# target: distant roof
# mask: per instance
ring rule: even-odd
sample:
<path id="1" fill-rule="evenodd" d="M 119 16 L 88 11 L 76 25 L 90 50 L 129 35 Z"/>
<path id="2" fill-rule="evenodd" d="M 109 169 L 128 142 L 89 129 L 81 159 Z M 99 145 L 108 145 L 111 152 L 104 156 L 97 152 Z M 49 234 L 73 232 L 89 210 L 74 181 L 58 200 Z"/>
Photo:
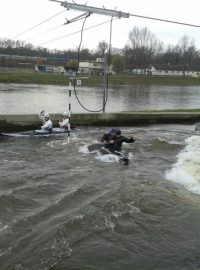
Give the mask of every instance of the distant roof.
<path id="1" fill-rule="evenodd" d="M 163 64 L 153 64 L 155 65 L 151 65 L 157 70 L 176 71 L 183 71 L 185 69 L 187 71 L 200 71 L 200 65 L 190 65 L 187 67 L 182 66 L 184 65 L 179 65 Z"/>

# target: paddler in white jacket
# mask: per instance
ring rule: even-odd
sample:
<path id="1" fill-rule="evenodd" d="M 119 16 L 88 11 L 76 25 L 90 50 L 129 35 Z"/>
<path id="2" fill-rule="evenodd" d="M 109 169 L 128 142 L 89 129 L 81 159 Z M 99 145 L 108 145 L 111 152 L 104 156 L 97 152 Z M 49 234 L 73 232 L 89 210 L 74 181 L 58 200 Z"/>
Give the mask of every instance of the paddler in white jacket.
<path id="1" fill-rule="evenodd" d="M 44 122 L 42 126 L 41 125 L 41 130 L 46 131 L 52 132 L 53 124 L 51 120 L 50 119 L 49 114 L 45 114 L 44 118 Z"/>
<path id="2" fill-rule="evenodd" d="M 67 129 L 68 127 L 69 121 L 68 114 L 69 113 L 65 112 L 63 114 L 63 119 L 62 120 L 57 123 L 59 123 L 59 127 L 62 128 Z"/>

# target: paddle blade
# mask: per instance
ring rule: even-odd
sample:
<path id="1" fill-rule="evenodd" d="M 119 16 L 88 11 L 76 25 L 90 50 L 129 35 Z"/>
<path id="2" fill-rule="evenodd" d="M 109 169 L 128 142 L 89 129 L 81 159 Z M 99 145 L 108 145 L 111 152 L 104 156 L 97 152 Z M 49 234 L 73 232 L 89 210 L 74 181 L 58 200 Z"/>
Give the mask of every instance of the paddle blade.
<path id="1" fill-rule="evenodd" d="M 120 158 L 120 162 L 121 161 L 123 165 L 128 165 L 129 163 L 129 159 L 127 158 Z"/>
<path id="2" fill-rule="evenodd" d="M 96 144 L 89 145 L 88 147 L 88 151 L 91 152 L 96 151 L 102 149 L 100 148 L 104 146 L 104 145 L 100 143 L 96 143 Z"/>

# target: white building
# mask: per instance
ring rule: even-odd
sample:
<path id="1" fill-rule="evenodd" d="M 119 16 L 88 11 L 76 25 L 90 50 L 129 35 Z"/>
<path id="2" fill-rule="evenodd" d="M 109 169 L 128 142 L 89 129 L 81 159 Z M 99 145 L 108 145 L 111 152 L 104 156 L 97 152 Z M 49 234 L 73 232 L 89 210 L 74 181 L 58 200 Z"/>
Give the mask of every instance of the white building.
<path id="1" fill-rule="evenodd" d="M 162 69 L 157 69 L 153 66 L 150 67 L 146 69 L 132 69 L 130 73 L 130 74 L 137 75 L 145 75 L 162 76 L 179 76 L 184 77 L 182 76 L 191 77 L 200 77 L 200 71 L 195 71 L 191 70 L 185 71 L 180 70 Z"/>
<path id="2" fill-rule="evenodd" d="M 94 75 L 101 74 L 103 72 L 104 66 L 104 59 L 102 58 L 97 58 L 94 62 L 94 60 L 91 61 L 87 60 L 83 61 L 83 60 L 79 62 L 79 66 L 78 73 L 81 74 L 87 74 Z"/>
<path id="3" fill-rule="evenodd" d="M 167 69 L 163 70 L 161 69 L 159 70 L 152 66 L 149 70 L 150 74 L 151 75 L 160 76 L 158 75 L 163 76 L 180 76 L 184 77 L 182 76 L 191 77 L 198 77 L 200 76 L 200 72 L 196 71 L 188 70 L 189 71 L 175 70 Z"/>
<path id="4" fill-rule="evenodd" d="M 63 66 L 59 66 L 43 65 L 35 65 L 35 71 L 40 72 L 50 73 L 54 73 L 65 74 L 66 72 Z"/>
<path id="5" fill-rule="evenodd" d="M 79 62 L 79 66 L 78 73 L 81 74 L 98 75 L 102 75 L 104 71 L 104 58 L 96 58 L 95 62 L 94 60 L 88 61 L 90 60 L 87 60 L 83 61 L 83 60 Z M 115 74 L 115 73 L 112 68 L 112 65 L 110 65 L 109 70 L 109 74 Z"/>

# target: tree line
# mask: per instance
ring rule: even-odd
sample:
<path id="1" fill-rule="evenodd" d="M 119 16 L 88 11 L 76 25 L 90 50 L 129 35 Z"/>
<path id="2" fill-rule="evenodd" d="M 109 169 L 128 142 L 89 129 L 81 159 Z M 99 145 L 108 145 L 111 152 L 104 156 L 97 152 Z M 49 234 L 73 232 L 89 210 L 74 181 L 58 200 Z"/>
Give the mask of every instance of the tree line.
<path id="1" fill-rule="evenodd" d="M 115 72 L 119 73 L 125 70 L 144 70 L 144 72 L 152 66 L 157 67 L 160 69 L 179 70 L 183 71 L 192 70 L 200 70 L 200 51 L 196 48 L 195 43 L 191 38 L 185 35 L 180 39 L 176 45 L 171 45 L 165 46 L 163 42 L 158 39 L 147 27 L 141 28 L 135 26 L 129 33 L 128 42 L 122 49 L 113 48 L 110 50 L 109 45 L 104 41 L 100 41 L 95 51 L 91 51 L 86 48 L 81 49 L 79 53 L 79 60 L 93 60 L 100 57 L 103 58 L 107 57 L 107 61 L 112 65 Z M 77 59 L 77 54 L 78 48 L 65 50 L 52 50 L 41 47 L 35 47 L 31 44 L 18 40 L 16 41 L 8 39 L 0 39 L 0 55 L 8 55 L 31 56 L 37 57 L 39 59 L 63 59 L 68 62 L 71 59 Z M 0 59 L 0 66 L 5 65 L 5 60 L 2 56 Z"/>

